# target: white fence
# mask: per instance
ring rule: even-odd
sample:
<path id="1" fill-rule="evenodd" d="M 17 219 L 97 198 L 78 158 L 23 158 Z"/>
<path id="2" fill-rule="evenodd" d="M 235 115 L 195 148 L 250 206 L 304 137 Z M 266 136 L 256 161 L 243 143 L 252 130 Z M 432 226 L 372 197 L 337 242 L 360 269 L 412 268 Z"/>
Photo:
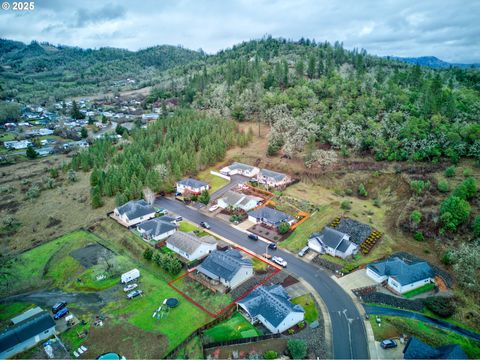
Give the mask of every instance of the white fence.
<path id="1" fill-rule="evenodd" d="M 211 174 L 225 179 L 230 181 L 231 180 L 230 176 L 225 175 L 218 172 L 211 170 L 213 171 L 210 171 Z"/>

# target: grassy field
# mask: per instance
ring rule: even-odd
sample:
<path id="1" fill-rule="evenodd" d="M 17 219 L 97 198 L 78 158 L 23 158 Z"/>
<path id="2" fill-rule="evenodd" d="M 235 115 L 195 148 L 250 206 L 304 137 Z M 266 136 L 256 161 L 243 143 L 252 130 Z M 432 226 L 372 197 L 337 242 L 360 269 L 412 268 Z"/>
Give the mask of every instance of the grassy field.
<path id="1" fill-rule="evenodd" d="M 197 174 L 197 178 L 202 181 L 206 182 L 210 185 L 210 189 L 209 191 L 210 193 L 214 193 L 216 191 L 229 183 L 229 181 L 223 178 L 211 174 L 210 171 L 213 168 L 209 168 Z"/>
<path id="2" fill-rule="evenodd" d="M 176 358 L 179 359 L 203 359 L 203 346 L 202 348 L 201 340 L 199 336 L 195 336 L 192 340 L 177 353 Z"/>
<path id="3" fill-rule="evenodd" d="M 20 302 L 15 303 L 4 303 L 0 304 L 0 329 L 7 325 L 10 319 L 35 306 L 35 305 L 28 303 Z"/>
<path id="4" fill-rule="evenodd" d="M 318 311 L 315 302 L 311 294 L 307 294 L 302 296 L 301 296 L 291 299 L 292 303 L 300 305 L 304 309 L 305 313 L 305 319 L 308 323 L 312 323 L 314 321 L 318 319 Z"/>
<path id="5" fill-rule="evenodd" d="M 221 323 L 216 326 L 209 329 L 204 332 L 204 336 L 208 339 L 209 342 L 215 342 L 239 339 L 257 336 L 262 334 L 241 314 L 235 311 L 231 318 Z"/>

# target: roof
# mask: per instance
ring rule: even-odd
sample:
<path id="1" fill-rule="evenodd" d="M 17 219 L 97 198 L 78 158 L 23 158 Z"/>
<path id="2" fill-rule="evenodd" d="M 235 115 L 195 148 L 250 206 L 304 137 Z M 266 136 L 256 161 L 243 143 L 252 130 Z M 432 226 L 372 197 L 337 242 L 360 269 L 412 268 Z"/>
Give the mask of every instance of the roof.
<path id="1" fill-rule="evenodd" d="M 268 207 L 265 206 L 254 210 L 247 213 L 249 214 L 247 215 L 257 218 L 261 219 L 265 219 L 269 222 L 274 224 L 282 222 L 288 222 L 294 219 L 293 217 L 287 214 L 272 208 Z"/>
<path id="2" fill-rule="evenodd" d="M 253 166 L 237 162 L 235 162 L 228 166 L 227 166 L 229 170 L 234 170 L 238 169 L 244 171 L 251 171 L 256 168 Z"/>
<path id="3" fill-rule="evenodd" d="M 266 177 L 274 179 L 276 181 L 282 181 L 287 175 L 283 173 L 281 173 L 266 169 L 261 169 L 259 175 L 259 176 L 264 177 Z"/>
<path id="4" fill-rule="evenodd" d="M 230 190 L 226 192 L 225 192 L 221 199 L 224 202 L 228 205 L 231 206 L 247 205 L 249 201 L 254 201 L 258 203 L 263 198 L 242 194 L 243 193 L 238 193 L 231 190 Z"/>
<path id="5" fill-rule="evenodd" d="M 325 246 L 342 251 L 346 250 L 351 242 L 343 240 L 346 234 L 332 228 L 327 226 L 319 233 L 313 233 L 310 238 L 315 238 L 320 240 Z"/>
<path id="6" fill-rule="evenodd" d="M 120 215 L 126 215 L 129 220 L 134 219 L 148 214 L 155 213 L 155 209 L 149 205 L 143 200 L 132 200 L 121 206 L 116 209 Z"/>
<path id="7" fill-rule="evenodd" d="M 216 244 L 216 240 L 211 236 L 199 237 L 194 234 L 178 231 L 173 234 L 167 239 L 167 243 L 168 243 L 184 252 L 189 255 L 193 254 L 201 245 L 206 244 Z"/>
<path id="8" fill-rule="evenodd" d="M 380 276 L 388 276 L 393 278 L 402 285 L 410 284 L 433 276 L 434 274 L 433 270 L 427 262 L 419 262 L 411 264 L 408 264 L 398 257 L 394 257 L 385 261 L 382 261 L 369 264 L 367 267 Z"/>
<path id="9" fill-rule="evenodd" d="M 351 242 L 345 239 L 341 241 L 336 250 L 340 251 L 341 252 L 346 252 L 349 247 L 351 244 Z"/>
<path id="10" fill-rule="evenodd" d="M 19 323 L 43 311 L 40 307 L 37 306 L 24 312 L 21 314 L 11 319 L 11 323 L 14 325 Z"/>
<path id="11" fill-rule="evenodd" d="M 197 267 L 197 270 L 201 272 L 203 270 L 220 278 L 227 280 L 231 280 L 243 266 L 251 267 L 253 266 L 251 260 L 243 258 L 241 254 L 238 250 L 228 250 L 224 252 L 215 250 L 211 252 L 209 256 Z"/>
<path id="12" fill-rule="evenodd" d="M 155 219 L 161 220 L 167 222 L 176 222 L 176 219 L 174 217 L 165 215 L 163 216 L 161 216 Z"/>
<path id="13" fill-rule="evenodd" d="M 415 337 L 411 337 L 407 343 L 403 351 L 404 355 L 404 359 L 469 359 L 459 345 L 448 345 L 436 348 L 430 346 L 424 343 Z"/>
<path id="14" fill-rule="evenodd" d="M 179 184 L 183 185 L 187 187 L 196 188 L 200 188 L 206 186 L 208 186 L 208 183 L 198 180 L 191 178 L 186 178 L 188 179 L 184 179 L 177 181 L 177 184 Z"/>
<path id="15" fill-rule="evenodd" d="M 7 329 L 0 334 L 0 353 L 5 351 L 53 327 L 55 327 L 55 322 L 47 311 L 42 311 L 42 312 L 31 317 Z"/>
<path id="16" fill-rule="evenodd" d="M 256 317 L 260 315 L 264 318 L 276 328 L 291 312 L 304 312 L 303 308 L 290 302 L 288 294 L 281 285 L 268 286 L 262 285 L 254 290 L 248 295 L 238 302 L 252 317 Z"/>
<path id="17" fill-rule="evenodd" d="M 145 233 L 154 237 L 160 235 L 164 234 L 172 230 L 176 229 L 176 225 L 169 221 L 165 221 L 160 218 L 156 218 L 149 220 L 142 223 L 137 226 L 138 228 L 143 229 Z"/>

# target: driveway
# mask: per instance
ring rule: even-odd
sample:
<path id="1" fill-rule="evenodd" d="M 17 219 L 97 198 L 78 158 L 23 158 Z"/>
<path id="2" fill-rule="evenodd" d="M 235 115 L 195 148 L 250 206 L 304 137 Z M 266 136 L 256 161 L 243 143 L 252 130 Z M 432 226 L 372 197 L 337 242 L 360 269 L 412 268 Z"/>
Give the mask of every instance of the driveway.
<path id="1" fill-rule="evenodd" d="M 211 201 L 215 200 L 220 197 L 226 192 L 236 187 L 237 185 L 242 184 L 247 182 L 251 179 L 245 176 L 241 175 L 236 174 L 238 175 L 235 175 L 231 176 L 230 182 L 224 186 L 213 193 L 211 195 Z"/>
<path id="2" fill-rule="evenodd" d="M 347 292 L 356 289 L 369 286 L 376 285 L 377 283 L 369 277 L 367 275 L 365 269 L 361 269 L 356 271 L 342 277 L 337 280 L 340 286 L 342 286 Z"/>
<path id="3" fill-rule="evenodd" d="M 367 341 L 364 322 L 350 296 L 331 278 L 329 273 L 317 266 L 303 261 L 295 255 L 279 249 L 273 252 L 288 261 L 288 271 L 301 277 L 311 285 L 323 299 L 330 315 L 332 326 L 333 357 L 337 359 L 365 359 L 369 357 Z M 218 219 L 209 217 L 178 202 L 161 197 L 156 200 L 155 206 L 162 207 L 195 223 L 206 221 L 211 225 L 211 231 L 248 249 L 259 254 L 264 253 L 266 245 L 263 241 L 252 241 L 247 238 L 247 234 Z"/>
<path id="4" fill-rule="evenodd" d="M 394 339 L 396 340 L 398 346 L 396 348 L 384 349 L 380 346 L 380 342 L 379 341 L 375 341 L 375 346 L 378 356 L 379 359 L 391 359 L 398 360 L 403 359 L 403 350 L 405 346 L 405 344 L 400 342 L 398 339 Z"/>

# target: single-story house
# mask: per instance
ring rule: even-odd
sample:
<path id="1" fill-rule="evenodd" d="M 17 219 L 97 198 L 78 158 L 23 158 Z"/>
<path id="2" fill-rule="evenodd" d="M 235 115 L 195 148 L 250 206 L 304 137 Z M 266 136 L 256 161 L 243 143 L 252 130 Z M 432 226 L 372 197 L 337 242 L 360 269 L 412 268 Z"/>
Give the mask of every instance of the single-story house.
<path id="1" fill-rule="evenodd" d="M 151 240 L 160 241 L 175 233 L 177 229 L 176 224 L 168 221 L 161 220 L 160 216 L 159 218 L 154 218 L 150 220 L 145 221 L 137 225 L 137 229 L 145 240 Z"/>
<path id="2" fill-rule="evenodd" d="M 321 232 L 311 234 L 308 244 L 309 248 L 319 253 L 324 253 L 345 259 L 345 258 L 358 252 L 358 245 L 357 245 L 350 241 L 350 237 L 349 235 L 332 228 L 326 226 Z"/>
<path id="3" fill-rule="evenodd" d="M 5 141 L 4 143 L 4 147 L 8 149 L 13 149 L 18 150 L 25 149 L 30 146 L 32 146 L 32 142 L 28 140 L 22 140 L 18 141 Z"/>
<path id="4" fill-rule="evenodd" d="M 186 178 L 188 179 L 183 179 L 176 182 L 176 189 L 177 193 L 181 193 L 183 195 L 186 191 L 197 195 L 210 188 L 208 183 L 198 180 L 191 178 Z"/>
<path id="5" fill-rule="evenodd" d="M 466 360 L 469 358 L 458 344 L 447 345 L 435 348 L 431 346 L 424 343 L 415 337 L 411 337 L 408 341 L 403 350 L 403 359 L 457 359 Z"/>
<path id="6" fill-rule="evenodd" d="M 54 335 L 56 330 L 56 325 L 49 313 L 45 311 L 41 311 L 19 322 L 12 326 L 7 328 L 0 333 L 0 358 L 4 359 L 12 357 L 35 346 L 40 342 Z"/>
<path id="7" fill-rule="evenodd" d="M 253 276 L 253 265 L 250 259 L 243 258 L 239 251 L 231 249 L 223 252 L 216 250 L 211 252 L 209 256 L 196 268 L 197 272 L 202 274 L 211 279 L 218 281 L 225 286 L 231 288 L 235 288 Z"/>
<path id="8" fill-rule="evenodd" d="M 264 184 L 268 186 L 269 187 L 278 187 L 286 185 L 291 182 L 291 177 L 286 174 L 266 169 L 261 169 L 257 175 L 257 179 L 258 183 Z"/>
<path id="9" fill-rule="evenodd" d="M 114 215 L 120 220 L 119 222 L 128 227 L 133 226 L 144 221 L 154 218 L 156 213 L 155 209 L 151 206 L 144 200 L 132 200 L 121 206 L 114 209 Z"/>
<path id="10" fill-rule="evenodd" d="M 262 223 L 269 226 L 278 227 L 283 221 L 291 225 L 295 222 L 295 218 L 287 214 L 272 208 L 265 206 L 260 208 L 259 208 L 252 211 L 248 212 L 248 218 L 251 222 L 256 223 Z"/>
<path id="11" fill-rule="evenodd" d="M 296 305 L 290 302 L 290 298 L 284 288 L 280 285 L 275 285 L 269 286 L 261 285 L 237 303 L 239 308 L 242 309 L 252 323 L 260 322 L 273 333 L 281 333 L 304 320 L 304 310 L 300 305 Z"/>
<path id="12" fill-rule="evenodd" d="M 168 238 L 166 242 L 166 246 L 170 249 L 184 258 L 191 261 L 201 258 L 207 255 L 216 249 L 217 245 L 217 241 L 211 236 L 199 237 L 193 233 L 187 233 L 178 231 Z"/>
<path id="13" fill-rule="evenodd" d="M 221 169 L 219 173 L 230 176 L 239 174 L 250 178 L 255 176 L 259 173 L 260 169 L 256 167 L 242 163 L 234 162 L 234 163 Z"/>
<path id="14" fill-rule="evenodd" d="M 402 294 L 433 282 L 434 272 L 433 270 L 427 262 L 420 262 L 409 264 L 397 257 L 386 260 L 372 263 L 367 266 L 366 274 L 375 281 L 379 283 L 386 281 L 391 290 L 397 293 Z"/>
<path id="15" fill-rule="evenodd" d="M 231 207 L 235 209 L 239 208 L 245 211 L 249 211 L 257 207 L 258 203 L 262 201 L 263 199 L 259 197 L 238 193 L 230 190 L 225 192 L 222 197 L 217 200 L 217 204 L 223 209 Z"/>

